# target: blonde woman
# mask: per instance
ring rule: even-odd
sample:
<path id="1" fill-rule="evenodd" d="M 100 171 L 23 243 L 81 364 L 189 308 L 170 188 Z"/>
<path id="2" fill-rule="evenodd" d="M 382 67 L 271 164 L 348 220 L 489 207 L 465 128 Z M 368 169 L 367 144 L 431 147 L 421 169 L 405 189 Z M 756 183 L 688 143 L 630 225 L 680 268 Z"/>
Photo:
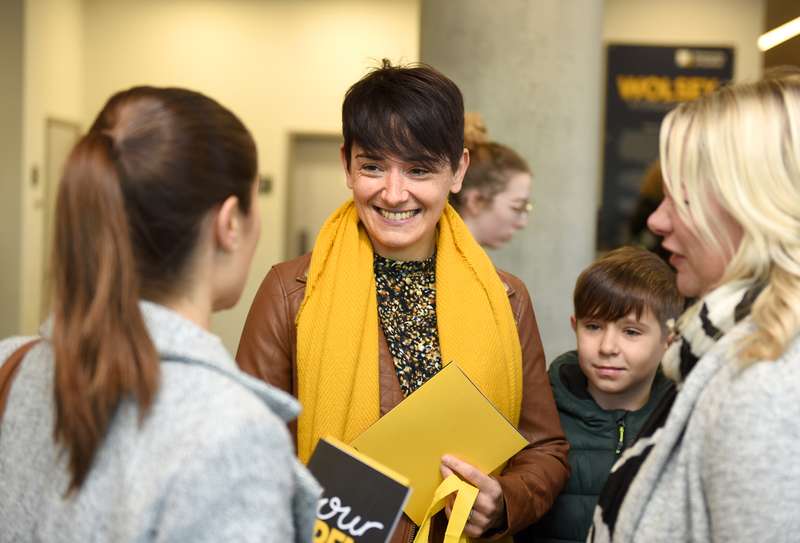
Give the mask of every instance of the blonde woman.
<path id="1" fill-rule="evenodd" d="M 661 156 L 666 190 L 663 202 L 649 219 L 649 227 L 661 237 L 677 273 L 677 286 L 683 295 L 699 299 L 677 322 L 677 338 L 664 357 L 665 372 L 678 382 L 679 391 L 668 413 L 666 408 L 615 467 L 595 513 L 592 541 L 796 541 L 800 530 L 800 467 L 796 461 L 800 454 L 800 216 L 800 71 L 783 69 L 756 83 L 728 87 L 697 101 L 681 105 L 668 115 L 661 128 Z"/>

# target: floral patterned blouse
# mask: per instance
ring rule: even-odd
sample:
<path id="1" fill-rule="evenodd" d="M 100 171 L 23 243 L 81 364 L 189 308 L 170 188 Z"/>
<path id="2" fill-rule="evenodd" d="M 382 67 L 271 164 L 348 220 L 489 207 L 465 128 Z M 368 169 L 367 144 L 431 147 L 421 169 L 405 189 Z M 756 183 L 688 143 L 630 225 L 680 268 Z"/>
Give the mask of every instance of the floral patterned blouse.
<path id="1" fill-rule="evenodd" d="M 435 298 L 435 255 L 423 261 L 398 261 L 385 258 L 375 253 L 374 258 L 374 271 L 376 283 L 378 312 L 382 329 L 392 356 L 402 391 L 408 396 L 442 368 L 438 336 Z"/>

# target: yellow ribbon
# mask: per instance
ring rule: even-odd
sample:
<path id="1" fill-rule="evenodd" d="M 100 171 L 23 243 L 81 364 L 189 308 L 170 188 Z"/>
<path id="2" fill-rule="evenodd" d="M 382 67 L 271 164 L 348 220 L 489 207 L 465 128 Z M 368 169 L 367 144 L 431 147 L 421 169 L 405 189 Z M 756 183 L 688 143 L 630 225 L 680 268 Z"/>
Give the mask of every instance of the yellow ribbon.
<path id="1" fill-rule="evenodd" d="M 444 538 L 444 543 L 466 543 L 470 541 L 463 533 L 471 511 L 478 494 L 478 489 L 454 475 L 449 475 L 435 490 L 432 502 L 428 509 L 413 543 L 428 543 L 432 517 L 446 506 L 447 498 L 455 492 L 456 495 L 447 526 Z"/>

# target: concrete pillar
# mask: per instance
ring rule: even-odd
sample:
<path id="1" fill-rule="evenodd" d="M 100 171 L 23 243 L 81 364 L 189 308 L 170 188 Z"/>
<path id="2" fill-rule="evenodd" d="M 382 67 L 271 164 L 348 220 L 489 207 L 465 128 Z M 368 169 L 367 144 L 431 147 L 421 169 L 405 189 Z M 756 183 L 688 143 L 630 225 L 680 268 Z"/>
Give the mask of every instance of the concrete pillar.
<path id="1" fill-rule="evenodd" d="M 527 227 L 507 247 L 489 254 L 498 266 L 519 276 L 527 285 L 533 299 L 548 362 L 565 350 L 574 348 L 575 340 L 568 320 L 572 310 L 572 292 L 577 274 L 593 259 L 599 187 L 602 45 L 602 0 L 423 0 L 421 10 L 421 60 L 442 71 L 456 82 L 464 93 L 466 110 L 481 112 L 487 125 L 490 139 L 509 145 L 527 159 L 534 172 L 533 200 L 534 208 Z"/>
<path id="2" fill-rule="evenodd" d="M 0 321 L 0 338 L 18 333 L 20 328 L 20 291 L 21 230 L 22 178 L 23 59 L 24 0 L 5 0 L 0 3 L 0 89 L 0 141 L 0 238 Z"/>

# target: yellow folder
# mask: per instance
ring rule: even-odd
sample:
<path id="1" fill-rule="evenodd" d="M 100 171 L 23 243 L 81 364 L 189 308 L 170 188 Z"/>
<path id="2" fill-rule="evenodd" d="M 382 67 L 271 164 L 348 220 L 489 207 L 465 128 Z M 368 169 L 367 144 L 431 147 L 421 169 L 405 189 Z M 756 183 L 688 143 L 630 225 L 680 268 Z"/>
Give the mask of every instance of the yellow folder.
<path id="1" fill-rule="evenodd" d="M 411 482 L 412 494 L 404 509 L 407 515 L 418 525 L 422 522 L 435 490 L 442 480 L 440 472 L 441 457 L 448 453 L 490 474 L 529 443 L 479 390 L 455 363 L 450 364 L 356 438 L 350 445 L 388 467 L 406 476 Z"/>

